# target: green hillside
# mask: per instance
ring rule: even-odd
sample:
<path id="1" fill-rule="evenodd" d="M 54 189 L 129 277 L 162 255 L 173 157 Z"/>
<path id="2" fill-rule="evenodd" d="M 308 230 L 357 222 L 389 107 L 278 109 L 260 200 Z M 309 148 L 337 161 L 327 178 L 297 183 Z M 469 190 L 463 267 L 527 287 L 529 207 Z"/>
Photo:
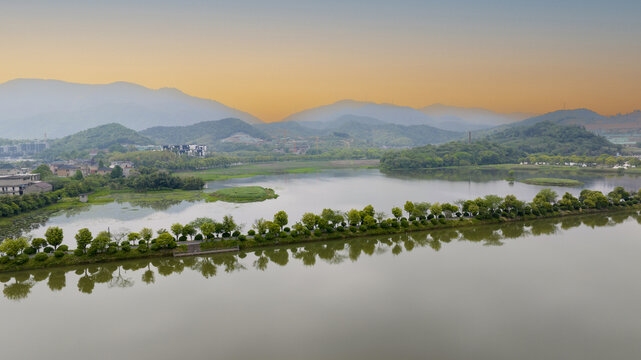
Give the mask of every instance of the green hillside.
<path id="1" fill-rule="evenodd" d="M 214 121 L 207 121 L 187 126 L 174 126 L 170 127 L 164 126 L 154 127 L 141 131 L 141 134 L 152 139 L 157 143 L 162 144 L 200 144 L 212 146 L 216 145 L 221 140 L 238 133 L 243 133 L 253 137 L 266 140 L 270 138 L 266 133 L 249 124 L 238 119 L 230 118 Z"/>
<path id="2" fill-rule="evenodd" d="M 82 153 L 93 149 L 100 150 L 120 150 L 128 145 L 149 145 L 154 143 L 148 138 L 141 135 L 137 132 L 117 123 L 111 123 L 86 130 L 52 141 L 50 148 L 41 154 L 41 157 L 51 159 L 62 157 L 70 158 L 83 155 Z"/>
<path id="3" fill-rule="evenodd" d="M 593 156 L 603 154 L 615 154 L 620 148 L 609 142 L 604 138 L 587 131 L 582 127 L 574 125 L 568 126 L 559 125 L 549 122 L 540 122 L 530 126 L 506 129 L 483 138 L 470 144 L 462 142 L 452 142 L 437 146 L 431 145 L 400 151 L 390 152 L 381 157 L 381 167 L 387 169 L 412 169 L 454 166 L 482 165 L 508 163 L 517 163 L 522 158 L 530 154 L 565 155 L 586 155 Z"/>

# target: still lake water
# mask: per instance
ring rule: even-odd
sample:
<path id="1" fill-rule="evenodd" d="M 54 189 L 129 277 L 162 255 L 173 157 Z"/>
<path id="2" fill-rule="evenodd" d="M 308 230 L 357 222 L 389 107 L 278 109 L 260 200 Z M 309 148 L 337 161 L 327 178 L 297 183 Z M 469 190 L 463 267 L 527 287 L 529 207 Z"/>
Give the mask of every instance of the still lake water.
<path id="1" fill-rule="evenodd" d="M 609 215 L 585 216 L 410 234 L 270 248 L 253 252 L 189 258 L 145 260 L 0 275 L 4 296 L 0 298 L 0 348 L 5 359 L 279 359 L 637 359 L 641 353 L 641 240 L 639 236 L 641 217 L 635 211 Z"/>
<path id="2" fill-rule="evenodd" d="M 291 174 L 279 176 L 263 176 L 208 183 L 209 190 L 214 190 L 223 187 L 256 185 L 274 189 L 279 198 L 256 203 L 238 204 L 219 202 L 213 203 L 184 201 L 174 204 L 159 204 L 153 208 L 137 206 L 127 202 L 93 206 L 57 214 L 41 221 L 40 225 L 26 224 L 38 228 L 24 232 L 41 237 L 48 226 L 60 226 L 65 234 L 65 243 L 75 246 L 73 236 L 79 229 L 87 227 L 94 233 L 108 229 L 112 232 L 137 231 L 146 226 L 155 230 L 166 228 L 177 222 L 185 224 L 199 217 L 209 217 L 220 220 L 226 214 L 232 214 L 237 222 L 245 225 L 243 230 L 248 231 L 254 220 L 262 217 L 269 219 L 279 210 L 286 210 L 291 224 L 299 220 L 303 213 L 310 211 L 320 213 L 325 207 L 345 211 L 354 208 L 360 209 L 371 203 L 377 211 L 383 211 L 389 216 L 392 207 L 404 205 L 405 201 L 452 202 L 461 199 L 471 199 L 489 194 L 501 195 L 514 194 L 520 199 L 530 201 L 543 187 L 516 182 L 511 184 L 504 180 L 506 171 L 437 171 L 419 176 L 388 176 L 375 169 L 341 169 L 309 174 Z M 585 184 L 580 187 L 553 187 L 561 196 L 566 190 L 576 195 L 584 188 L 608 192 L 619 185 L 636 190 L 641 187 L 641 178 L 637 176 L 613 176 L 574 174 L 564 173 L 553 175 L 539 173 L 517 172 L 516 178 L 552 176 L 578 179 Z"/>

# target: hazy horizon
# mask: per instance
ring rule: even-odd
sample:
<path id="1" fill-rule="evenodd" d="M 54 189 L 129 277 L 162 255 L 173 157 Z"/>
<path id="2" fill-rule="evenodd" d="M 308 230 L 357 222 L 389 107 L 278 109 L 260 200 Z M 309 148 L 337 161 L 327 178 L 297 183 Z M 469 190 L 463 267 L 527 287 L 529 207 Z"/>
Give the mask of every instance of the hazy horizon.
<path id="1" fill-rule="evenodd" d="M 588 108 L 606 116 L 640 109 L 638 95 L 641 91 L 641 44 L 639 40 L 641 3 L 626 1 L 602 2 L 570 1 L 562 4 L 546 1 L 536 3 L 459 1 L 446 3 L 403 0 L 392 4 L 380 1 L 279 1 L 267 3 L 252 1 L 213 4 L 197 1 L 167 1 L 147 2 L 113 1 L 106 4 L 67 0 L 54 3 L 38 1 L 3 3 L 0 20 L 0 41 L 2 48 L 0 83 L 17 78 L 45 78 L 92 84 L 126 81 L 152 88 L 172 87 L 201 98 L 211 99 L 250 113 L 270 123 L 302 110 L 348 98 L 420 108 L 434 103 L 483 108 L 502 113 L 523 112 L 539 114 L 561 109 Z"/>

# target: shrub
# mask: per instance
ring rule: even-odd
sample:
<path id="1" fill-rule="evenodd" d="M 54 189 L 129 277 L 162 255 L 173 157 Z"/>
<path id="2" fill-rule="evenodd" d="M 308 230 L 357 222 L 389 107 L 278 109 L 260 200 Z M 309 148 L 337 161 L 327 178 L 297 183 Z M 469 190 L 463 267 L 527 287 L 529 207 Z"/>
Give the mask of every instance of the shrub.
<path id="1" fill-rule="evenodd" d="M 231 236 L 229 232 L 226 232 L 222 234 L 222 237 L 225 238 L 229 238 Z"/>
<path id="2" fill-rule="evenodd" d="M 409 221 L 408 223 L 407 219 L 403 218 L 401 221 L 401 226 L 405 228 L 409 227 Z"/>
<path id="3" fill-rule="evenodd" d="M 54 251 L 53 247 L 49 246 L 46 247 L 42 250 L 46 253 L 52 253 Z"/>
<path id="4" fill-rule="evenodd" d="M 248 238 L 246 236 L 241 234 L 242 235 L 238 235 L 238 240 L 240 241 L 244 241 Z"/>
<path id="5" fill-rule="evenodd" d="M 414 216 L 409 216 L 409 219 L 407 219 L 411 222 L 412 222 L 417 219 L 416 218 L 415 216 Z"/>
<path id="6" fill-rule="evenodd" d="M 345 228 L 343 226 L 339 226 L 335 229 L 339 232 L 344 232 Z"/>
<path id="7" fill-rule="evenodd" d="M 10 260 L 9 256 L 3 256 L 1 257 L 0 258 L 0 264 L 5 264 L 9 262 Z"/>
<path id="8" fill-rule="evenodd" d="M 291 232 L 291 236 L 294 237 L 298 237 L 300 235 L 298 231 L 295 230 Z"/>
<path id="9" fill-rule="evenodd" d="M 430 219 L 430 222 L 434 225 L 436 225 L 438 222 L 438 220 L 434 218 Z"/>
<path id="10" fill-rule="evenodd" d="M 275 236 L 274 235 L 273 233 L 267 233 L 267 235 L 266 233 L 264 237 L 265 239 L 266 240 L 273 240 Z"/>
<path id="11" fill-rule="evenodd" d="M 442 218 L 439 218 L 439 222 L 442 224 L 446 224 L 447 220 L 446 222 L 446 219 Z"/>
<path id="12" fill-rule="evenodd" d="M 331 233 L 335 232 L 335 229 L 332 227 L 328 227 L 325 229 L 327 233 L 331 234 Z"/>
<path id="13" fill-rule="evenodd" d="M 55 252 L 54 250 L 54 255 L 56 258 L 60 258 L 64 256 L 65 254 L 65 252 L 60 250 L 56 250 Z"/>
<path id="14" fill-rule="evenodd" d="M 47 260 L 49 256 L 45 253 L 39 253 L 34 256 L 34 260 L 39 261 L 37 262 L 42 262 Z"/>
<path id="15" fill-rule="evenodd" d="M 382 229 L 386 229 L 390 227 L 389 222 L 387 221 L 382 221 L 380 225 L 380 226 Z"/>
<path id="16" fill-rule="evenodd" d="M 425 226 L 429 224 L 427 223 L 429 223 L 427 219 L 423 219 L 420 221 L 421 225 Z"/>
<path id="17" fill-rule="evenodd" d="M 265 239 L 261 236 L 263 235 L 257 234 L 256 234 L 254 238 L 255 241 L 260 242 L 264 240 Z"/>
<path id="18" fill-rule="evenodd" d="M 291 230 L 289 227 L 286 227 L 283 229 L 284 231 L 289 233 Z"/>
<path id="19" fill-rule="evenodd" d="M 75 256 L 80 256 L 84 255 L 84 253 L 82 249 L 75 249 L 73 253 L 74 253 Z"/>
<path id="20" fill-rule="evenodd" d="M 161 249 L 161 246 L 159 244 L 155 243 L 151 245 L 150 249 L 153 251 L 157 251 Z"/>
<path id="21" fill-rule="evenodd" d="M 194 240 L 198 241 L 202 241 L 203 239 L 203 235 L 201 234 L 197 234 L 194 238 Z"/>
<path id="22" fill-rule="evenodd" d="M 14 258 L 14 263 L 18 265 L 21 265 L 27 263 L 29 259 L 29 256 L 25 254 L 20 254 Z"/>
<path id="23" fill-rule="evenodd" d="M 68 245 L 60 245 L 58 248 L 58 250 L 60 250 L 64 252 L 68 251 L 69 249 Z"/>
<path id="24" fill-rule="evenodd" d="M 319 229 L 315 229 L 313 233 L 314 233 L 315 237 L 316 235 L 317 237 L 322 235 L 322 231 Z"/>
<path id="25" fill-rule="evenodd" d="M 240 231 L 237 230 L 233 232 L 232 235 L 233 237 L 237 237 L 241 234 Z"/>
<path id="26" fill-rule="evenodd" d="M 35 248 L 30 246 L 24 249 L 23 252 L 24 253 L 28 255 L 32 255 L 36 253 L 37 252 Z"/>
<path id="27" fill-rule="evenodd" d="M 358 230 L 359 229 L 354 226 L 350 226 L 350 228 L 349 228 L 352 233 L 354 233 L 358 231 Z"/>
<path id="28" fill-rule="evenodd" d="M 125 243 L 121 246 L 121 250 L 124 252 L 130 252 L 131 250 L 131 245 L 129 243 Z"/>
<path id="29" fill-rule="evenodd" d="M 250 236 L 252 236 L 256 235 L 256 233 L 254 229 L 250 229 L 247 234 Z"/>
<path id="30" fill-rule="evenodd" d="M 413 220 L 412 223 L 414 226 L 418 227 L 420 224 L 421 223 L 417 220 Z"/>
<path id="31" fill-rule="evenodd" d="M 286 232 L 281 232 L 280 234 L 279 232 L 279 237 L 282 238 L 286 238 L 290 235 Z"/>
<path id="32" fill-rule="evenodd" d="M 137 247 L 138 252 L 142 253 L 146 253 L 149 249 L 147 245 L 144 242 Z"/>
<path id="33" fill-rule="evenodd" d="M 433 214 L 429 214 L 427 217 L 428 220 L 432 220 L 434 217 L 434 215 Z"/>
<path id="34" fill-rule="evenodd" d="M 369 229 L 368 228 L 366 225 L 362 225 L 359 227 L 359 231 L 364 232 L 365 232 Z"/>
<path id="35" fill-rule="evenodd" d="M 187 237 L 185 235 L 181 235 L 178 240 L 178 241 L 182 242 L 187 241 Z"/>

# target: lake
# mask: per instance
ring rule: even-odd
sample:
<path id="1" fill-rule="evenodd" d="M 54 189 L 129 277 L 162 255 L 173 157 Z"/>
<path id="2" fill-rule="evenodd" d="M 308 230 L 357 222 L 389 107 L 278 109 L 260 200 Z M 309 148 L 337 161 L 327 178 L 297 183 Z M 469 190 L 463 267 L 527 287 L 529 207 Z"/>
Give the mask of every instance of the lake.
<path id="1" fill-rule="evenodd" d="M 0 341 L 4 359 L 60 358 L 81 359 L 341 359 L 636 359 L 641 352 L 641 289 L 638 285 L 641 263 L 640 215 L 629 212 L 550 219 L 398 235 L 268 248 L 240 254 L 118 262 L 83 267 L 0 274 L 4 296 L 0 298 Z M 321 184 L 322 179 L 296 177 L 288 183 Z M 378 185 L 401 181 L 368 174 Z M 447 199 L 447 195 L 435 193 L 430 199 Z M 464 185 L 479 189 L 487 185 L 472 183 Z M 312 191 L 309 200 L 322 198 Z"/>
<path id="2" fill-rule="evenodd" d="M 41 216 L 36 220 L 16 221 L 14 225 L 0 230 L 9 233 L 17 233 L 23 230 L 33 236 L 42 236 L 47 226 L 60 226 L 65 234 L 65 243 L 75 246 L 73 236 L 79 229 L 87 227 L 95 234 L 100 231 L 123 232 L 137 231 L 144 227 L 155 229 L 166 228 L 177 222 L 185 224 L 199 217 L 209 217 L 220 220 L 225 214 L 231 214 L 248 231 L 255 219 L 262 218 L 271 219 L 275 211 L 284 210 L 289 214 L 290 225 L 299 220 L 303 213 L 310 211 L 320 213 L 325 207 L 344 211 L 354 208 L 360 209 L 371 203 L 377 211 L 383 211 L 389 216 L 393 206 L 402 206 L 406 201 L 451 202 L 462 199 L 470 199 L 489 194 L 501 195 L 514 194 L 520 199 L 529 201 L 544 187 L 516 182 L 511 184 L 503 179 L 508 175 L 505 171 L 493 170 L 437 170 L 418 175 L 392 176 L 384 174 L 376 169 L 341 169 L 324 171 L 319 173 L 260 176 L 207 183 L 210 191 L 223 187 L 256 185 L 274 189 L 280 197 L 262 202 L 239 204 L 221 202 L 209 203 L 202 201 L 194 202 L 160 203 L 152 207 L 144 207 L 126 202 L 92 206 L 58 213 L 52 216 Z M 623 186 L 627 189 L 637 190 L 641 185 L 641 177 L 628 175 L 617 176 L 597 174 L 571 173 L 554 174 L 522 171 L 514 175 L 518 178 L 553 176 L 573 178 L 585 183 L 579 187 L 552 187 L 560 195 L 567 191 L 577 195 L 584 188 L 609 192 L 616 186 Z"/>

